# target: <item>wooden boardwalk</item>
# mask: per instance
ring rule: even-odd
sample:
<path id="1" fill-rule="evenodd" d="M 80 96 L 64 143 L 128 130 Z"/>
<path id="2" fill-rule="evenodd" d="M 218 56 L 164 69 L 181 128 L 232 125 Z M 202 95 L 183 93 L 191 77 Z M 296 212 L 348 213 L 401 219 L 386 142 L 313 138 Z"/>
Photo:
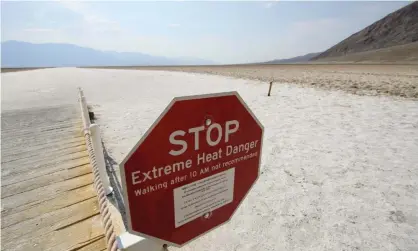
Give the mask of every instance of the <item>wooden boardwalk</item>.
<path id="1" fill-rule="evenodd" d="M 84 138 L 81 133 L 82 123 L 79 107 L 75 105 L 48 108 L 20 110 L 16 111 L 2 111 L 1 146 L 1 246 L 2 250 L 84 250 L 106 250 L 103 226 L 101 222 L 97 198 L 93 186 L 93 177 Z"/>

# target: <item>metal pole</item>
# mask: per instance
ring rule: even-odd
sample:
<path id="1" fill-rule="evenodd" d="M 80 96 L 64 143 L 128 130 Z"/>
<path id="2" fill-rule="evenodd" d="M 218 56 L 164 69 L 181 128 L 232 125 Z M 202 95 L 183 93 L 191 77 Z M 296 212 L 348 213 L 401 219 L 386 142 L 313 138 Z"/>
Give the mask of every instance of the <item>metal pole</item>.
<path id="1" fill-rule="evenodd" d="M 268 96 L 270 96 L 272 87 L 273 81 L 271 81 L 269 87 Z"/>
<path id="2" fill-rule="evenodd" d="M 106 167 L 104 157 L 102 143 L 101 139 L 99 126 L 95 124 L 91 124 L 89 128 L 90 128 L 90 131 L 92 140 L 92 144 L 96 159 L 97 167 L 98 165 L 99 175 L 101 180 L 107 196 L 113 192 L 113 188 L 110 185 L 109 179 L 106 171 Z"/>

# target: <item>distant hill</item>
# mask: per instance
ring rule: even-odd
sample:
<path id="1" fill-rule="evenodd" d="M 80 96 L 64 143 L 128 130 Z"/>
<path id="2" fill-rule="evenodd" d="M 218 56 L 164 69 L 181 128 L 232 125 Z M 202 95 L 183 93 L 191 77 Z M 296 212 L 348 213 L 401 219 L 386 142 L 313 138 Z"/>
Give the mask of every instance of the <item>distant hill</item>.
<path id="1" fill-rule="evenodd" d="M 317 56 L 312 58 L 311 60 L 325 60 L 332 58 L 340 57 L 339 62 L 345 60 L 341 57 L 352 54 L 372 51 L 376 51 L 374 54 L 374 60 L 382 60 L 391 61 L 393 56 L 397 56 L 395 60 L 410 60 L 408 58 L 408 53 L 404 53 L 407 57 L 407 58 L 401 58 L 393 53 L 386 53 L 380 57 L 379 53 L 381 49 L 387 48 L 395 46 L 401 46 L 396 49 L 397 53 L 401 52 L 402 45 L 407 45 L 418 41 L 418 2 L 416 1 L 386 16 L 380 20 L 374 23 L 362 30 L 354 34 Z M 354 57 L 355 60 L 367 60 L 366 54 L 359 58 Z M 413 48 L 418 48 L 415 46 L 405 46 L 409 51 Z M 386 52 L 389 50 L 382 50 Z"/>
<path id="2" fill-rule="evenodd" d="M 320 54 L 320 52 L 318 53 L 311 53 L 301 56 L 294 57 L 292 58 L 282 59 L 278 59 L 270 61 L 264 62 L 264 64 L 279 64 L 296 63 L 306 62 L 308 61 L 314 57 Z"/>
<path id="3" fill-rule="evenodd" d="M 415 42 L 397 46 L 393 46 L 381 49 L 352 53 L 343 56 L 333 57 L 329 57 L 322 59 L 306 62 L 311 64 L 332 63 L 355 63 L 359 64 L 363 63 L 367 64 L 371 63 L 388 64 L 418 64 L 418 42 Z"/>
<path id="4" fill-rule="evenodd" d="M 123 52 L 101 51 L 70 44 L 58 44 L 52 43 L 38 44 L 16 41 L 7 41 L 1 43 L 1 67 L 58 67 L 81 66 L 127 66 L 168 65 L 208 65 L 216 63 L 207 60 L 188 58 L 170 58 L 155 56 L 134 52 Z"/>

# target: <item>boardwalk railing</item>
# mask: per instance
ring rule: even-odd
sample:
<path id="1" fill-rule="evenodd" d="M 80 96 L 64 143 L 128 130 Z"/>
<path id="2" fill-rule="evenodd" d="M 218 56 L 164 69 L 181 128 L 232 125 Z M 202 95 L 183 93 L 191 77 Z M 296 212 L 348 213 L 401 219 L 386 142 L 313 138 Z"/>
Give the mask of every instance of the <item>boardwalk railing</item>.
<path id="1" fill-rule="evenodd" d="M 120 221 L 121 217 L 120 212 L 109 204 L 106 196 L 112 193 L 113 189 L 110 185 L 109 178 L 107 174 L 103 148 L 100 133 L 99 126 L 95 124 L 91 124 L 86 99 L 82 90 L 79 87 L 79 100 L 83 123 L 83 132 L 86 142 L 93 170 L 94 178 L 94 185 L 98 196 L 101 216 L 105 227 L 105 233 L 108 250 L 111 251 L 121 250 L 126 251 L 160 251 L 167 250 L 166 245 L 139 236 L 133 235 L 127 232 L 120 222 L 114 222 L 112 220 Z M 119 215 L 112 215 L 111 213 Z"/>
<path id="2" fill-rule="evenodd" d="M 115 251 L 119 250 L 117 245 L 116 236 L 113 225 L 108 203 L 106 196 L 112 192 L 112 188 L 110 187 L 105 165 L 99 130 L 98 126 L 90 123 L 90 120 L 87 105 L 83 92 L 79 87 L 79 100 L 83 124 L 83 132 L 86 142 L 94 176 L 94 187 L 96 191 L 99 203 L 101 217 L 104 225 L 106 243 L 109 251 Z"/>

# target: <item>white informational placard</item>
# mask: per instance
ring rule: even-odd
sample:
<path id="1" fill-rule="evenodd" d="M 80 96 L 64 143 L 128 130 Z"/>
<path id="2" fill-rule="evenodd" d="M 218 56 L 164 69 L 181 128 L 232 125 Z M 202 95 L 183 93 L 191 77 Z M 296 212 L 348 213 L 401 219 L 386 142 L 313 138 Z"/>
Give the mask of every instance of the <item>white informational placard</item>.
<path id="1" fill-rule="evenodd" d="M 173 190 L 174 196 L 175 218 L 175 227 L 177 228 L 195 219 L 203 216 L 204 214 L 209 213 L 233 201 L 235 171 L 235 167 L 230 169 L 191 183 L 184 185 Z"/>

